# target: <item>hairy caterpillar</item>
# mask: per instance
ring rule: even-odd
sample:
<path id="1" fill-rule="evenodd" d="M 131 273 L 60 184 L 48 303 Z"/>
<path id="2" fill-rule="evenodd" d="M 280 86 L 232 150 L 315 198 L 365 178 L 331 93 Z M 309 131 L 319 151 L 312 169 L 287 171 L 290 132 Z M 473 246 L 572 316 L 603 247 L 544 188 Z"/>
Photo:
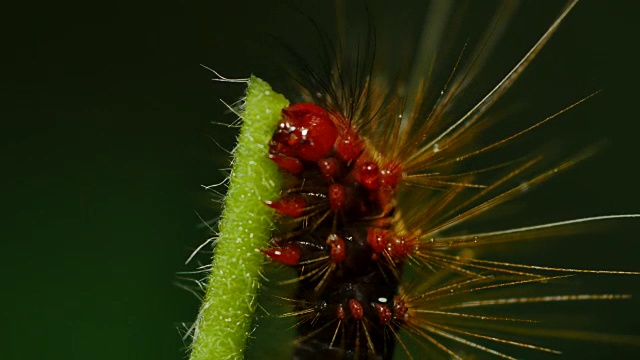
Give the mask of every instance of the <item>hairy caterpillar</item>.
<path id="1" fill-rule="evenodd" d="M 320 339 L 308 352 L 298 352 L 299 358 L 312 358 L 312 354 L 322 354 L 320 358 L 391 358 L 393 345 L 378 345 L 395 337 L 398 329 L 409 329 L 409 341 L 401 342 L 401 353 L 418 358 L 426 351 L 431 356 L 459 357 L 478 356 L 519 357 L 506 350 L 511 346 L 537 357 L 560 352 L 556 349 L 528 341 L 529 337 L 543 331 L 529 328 L 536 321 L 501 312 L 505 304 L 519 304 L 624 299 L 627 295 L 608 293 L 543 292 L 546 283 L 567 284 L 566 274 L 630 274 L 611 270 L 582 271 L 563 264 L 540 266 L 540 262 L 511 261 L 513 250 L 525 245 L 506 245 L 501 242 L 564 236 L 582 229 L 571 225 L 626 216 L 596 216 L 553 221 L 536 225 L 527 219 L 509 219 L 509 209 L 500 211 L 498 205 L 518 195 L 528 194 L 530 188 L 588 156 L 591 151 L 577 151 L 574 157 L 555 163 L 509 146 L 530 135 L 559 112 L 518 125 L 504 123 L 512 114 L 492 113 L 492 108 L 535 56 L 576 2 L 570 2 L 532 50 L 496 86 L 481 94 L 475 105 L 465 106 L 470 100 L 456 98 L 461 92 L 473 99 L 472 80 L 481 77 L 476 67 L 488 60 L 483 57 L 510 11 L 509 5 L 499 10 L 486 35 L 478 38 L 479 49 L 462 51 L 449 61 L 449 71 L 437 74 L 428 71 L 396 69 L 395 82 L 375 77 L 376 66 L 367 52 L 375 42 L 366 43 L 354 58 L 336 51 L 337 58 L 345 60 L 335 72 L 303 72 L 298 78 L 307 102 L 313 102 L 329 113 L 315 117 L 329 117 L 343 139 L 353 130 L 364 144 L 350 157 L 336 147 L 323 149 L 318 156 L 280 147 L 298 141 L 285 136 L 274 138 L 273 155 L 280 158 L 280 168 L 295 175 L 304 174 L 315 161 L 340 158 L 343 173 L 336 183 L 359 197 L 371 198 L 363 206 L 342 204 L 328 193 L 335 177 L 313 167 L 312 175 L 326 175 L 333 180 L 325 183 L 299 177 L 284 188 L 285 194 L 302 195 L 303 199 L 282 197 L 270 204 L 284 215 L 300 219 L 302 224 L 282 225 L 281 236 L 274 239 L 272 248 L 263 250 L 274 260 L 291 265 L 324 264 L 316 272 L 299 271 L 292 284 L 312 280 L 311 288 L 304 290 L 315 294 L 328 284 L 342 265 L 344 254 L 336 249 L 358 242 L 366 248 L 366 255 L 387 271 L 374 280 L 383 284 L 398 301 L 381 311 L 402 324 L 382 329 L 382 339 L 373 340 L 370 334 L 376 314 L 358 315 L 360 307 L 371 304 L 358 295 L 332 302 L 313 296 L 306 298 L 299 293 L 285 299 L 292 302 L 302 327 L 310 327 L 296 342 L 297 346 Z M 380 201 L 382 197 L 363 190 L 379 191 L 379 180 L 364 180 L 370 172 L 356 170 L 361 164 L 379 176 L 399 170 L 386 184 L 412 185 L 405 189 L 391 189 L 390 200 Z M 399 263 L 409 261 L 414 273 L 406 275 L 400 291 L 381 278 L 400 278 Z M 363 219 L 332 220 L 328 223 L 323 211 L 336 214 L 344 210 L 346 206 Z M 293 244 L 306 246 L 326 255 L 306 253 L 283 257 L 279 255 Z M 593 340 L 600 337 L 593 334 L 555 330 L 551 335 Z M 318 301 L 331 305 L 336 324 L 330 324 L 330 316 L 320 315 Z M 291 242 L 301 234 L 322 239 Z M 490 304 L 500 309 L 487 315 L 481 311 Z M 408 310 L 391 311 L 390 306 L 405 303 Z M 335 339 L 352 330 L 356 332 L 341 343 Z M 414 340 L 427 346 L 415 349 L 406 344 Z M 493 231 L 501 223 L 519 224 Z M 351 321 L 350 329 L 341 329 L 342 321 Z M 361 222 L 367 223 L 356 231 L 350 228 Z M 378 250 L 370 239 L 379 239 L 381 246 Z M 294 126 L 285 125 L 284 135 L 289 134 Z M 320 111 L 291 107 L 290 111 Z M 529 334 L 520 341 L 517 331 Z M 479 313 L 464 312 L 469 309 L 481 308 Z M 332 336 L 319 334 L 328 328 Z M 547 154 L 550 150 L 544 149 L 535 154 Z M 428 81 L 414 81 L 416 75 Z M 320 323 L 311 323 L 314 317 L 321 319 Z M 307 182 L 314 185 L 307 191 Z M 454 289 L 460 293 L 447 294 Z"/>

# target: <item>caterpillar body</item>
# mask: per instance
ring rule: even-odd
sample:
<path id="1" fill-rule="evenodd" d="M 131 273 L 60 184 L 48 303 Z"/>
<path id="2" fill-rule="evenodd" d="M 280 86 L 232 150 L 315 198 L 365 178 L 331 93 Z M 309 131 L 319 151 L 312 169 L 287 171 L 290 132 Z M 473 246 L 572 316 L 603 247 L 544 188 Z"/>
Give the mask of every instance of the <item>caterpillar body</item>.
<path id="1" fill-rule="evenodd" d="M 482 75 L 492 64 L 492 54 L 516 9 L 510 1 L 496 7 L 487 27 L 471 41 L 453 42 L 447 32 L 457 20 L 457 7 L 476 5 L 464 2 L 432 1 L 422 36 L 409 36 L 415 45 L 395 61 L 369 18 L 353 26 L 365 35 L 355 37 L 348 20 L 341 22 L 340 39 L 332 43 L 320 30 L 319 42 L 325 47 L 314 64 L 301 59 L 295 49 L 288 54 L 297 62 L 292 73 L 294 88 L 286 93 L 294 103 L 282 110 L 282 118 L 268 145 L 270 159 L 278 166 L 285 180 L 279 197 L 265 202 L 278 213 L 270 243 L 261 250 L 277 272 L 284 267 L 295 269 L 283 283 L 292 287 L 287 295 L 277 295 L 277 300 L 289 309 L 275 316 L 293 319 L 296 334 L 291 351 L 293 359 L 500 358 L 541 358 L 563 354 L 563 341 L 569 339 L 638 345 L 639 338 L 584 331 L 537 313 L 550 305 L 581 307 L 573 304 L 628 301 L 632 295 L 595 287 L 586 292 L 576 285 L 600 277 L 628 278 L 640 275 L 637 271 L 572 266 L 545 261 L 544 257 L 523 255 L 532 240 L 553 239 L 583 234 L 602 224 L 640 217 L 635 214 L 592 214 L 580 217 L 516 217 L 510 205 L 543 183 L 595 154 L 599 146 L 587 146 L 559 158 L 537 133 L 593 96 L 584 95 L 553 110 L 527 116 L 508 105 L 509 94 L 576 5 L 578 0 L 566 2 L 557 15 L 497 79 Z M 439 56 L 445 47 L 456 55 Z M 256 336 L 272 336 L 257 329 Z M 273 280 L 266 288 L 278 287 Z"/>

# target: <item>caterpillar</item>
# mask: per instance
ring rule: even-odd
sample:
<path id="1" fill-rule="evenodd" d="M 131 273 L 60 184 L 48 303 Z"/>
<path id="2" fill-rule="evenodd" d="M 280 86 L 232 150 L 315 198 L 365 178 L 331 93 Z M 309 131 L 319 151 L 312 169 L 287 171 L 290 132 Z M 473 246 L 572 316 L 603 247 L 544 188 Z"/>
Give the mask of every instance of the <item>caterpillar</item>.
<path id="1" fill-rule="evenodd" d="M 265 203 L 280 213 L 270 245 L 261 250 L 271 262 L 294 268 L 296 272 L 283 282 L 294 287 L 292 294 L 277 297 L 292 309 L 279 315 L 295 319 L 294 359 L 389 359 L 399 355 L 409 358 L 498 358 L 541 357 L 563 353 L 558 343 L 544 338 L 610 341 L 614 337 L 537 320 L 535 305 L 628 301 L 630 294 L 605 291 L 583 293 L 571 288 L 580 282 L 603 276 L 623 277 L 638 276 L 638 272 L 549 264 L 545 258 L 517 254 L 534 248 L 533 240 L 578 236 L 601 223 L 638 217 L 632 214 L 594 215 L 537 222 L 512 216 L 508 205 L 527 195 L 535 188 L 589 158 L 597 149 L 588 146 L 569 157 L 550 156 L 553 150 L 535 143 L 536 133 L 591 98 L 590 93 L 539 118 L 508 122 L 516 115 L 500 106 L 511 90 L 578 2 L 568 1 L 548 28 L 543 30 L 516 62 L 486 89 L 474 84 L 483 78 L 482 70 L 492 65 L 490 56 L 515 9 L 508 3 L 496 8 L 487 28 L 472 42 L 447 41 L 446 24 L 426 28 L 429 35 L 407 58 L 418 59 L 414 68 L 379 59 L 377 32 L 365 21 L 365 36 L 355 40 L 343 38 L 335 50 L 327 49 L 319 68 L 298 59 L 294 103 L 282 111 L 283 118 L 268 145 L 271 159 L 278 165 L 286 179 L 280 196 Z M 431 9 L 440 17 L 462 3 L 434 2 Z M 437 52 L 447 46 L 459 49 L 455 56 L 440 58 Z M 618 343 L 638 343 L 635 337 L 616 336 Z M 425 47 L 433 53 L 418 54 Z"/>

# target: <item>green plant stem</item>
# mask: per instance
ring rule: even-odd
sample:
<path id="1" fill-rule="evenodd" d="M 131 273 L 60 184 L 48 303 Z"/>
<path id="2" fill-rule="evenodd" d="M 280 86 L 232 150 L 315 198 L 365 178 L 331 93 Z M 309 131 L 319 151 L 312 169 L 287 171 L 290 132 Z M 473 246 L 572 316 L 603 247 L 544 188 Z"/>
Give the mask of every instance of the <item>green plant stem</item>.
<path id="1" fill-rule="evenodd" d="M 247 91 L 242 128 L 235 151 L 229 186 L 213 259 L 213 265 L 203 303 L 198 317 L 190 360 L 203 360 L 241 359 L 249 333 L 256 306 L 256 296 L 260 286 L 259 273 L 264 257 L 257 249 L 264 248 L 269 239 L 272 225 L 273 211 L 262 203 L 266 200 L 272 200 L 278 196 L 280 185 L 280 175 L 275 165 L 267 157 L 268 143 L 281 117 L 281 109 L 288 105 L 288 101 L 281 95 L 272 90 L 269 84 L 258 78 L 251 77 Z"/>

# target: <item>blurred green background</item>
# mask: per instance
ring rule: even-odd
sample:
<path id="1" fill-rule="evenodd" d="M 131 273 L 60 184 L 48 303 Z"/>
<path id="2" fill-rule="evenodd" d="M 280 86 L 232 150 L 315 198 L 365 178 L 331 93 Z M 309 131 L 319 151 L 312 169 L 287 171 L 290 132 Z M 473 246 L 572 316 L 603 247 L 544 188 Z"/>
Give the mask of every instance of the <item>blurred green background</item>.
<path id="1" fill-rule="evenodd" d="M 179 328 L 195 319 L 198 303 L 193 295 L 176 286 L 176 272 L 190 269 L 183 264 L 189 253 L 209 235 L 195 212 L 207 220 L 217 216 L 209 197 L 200 186 L 220 182 L 229 157 L 217 146 L 232 149 L 235 131 L 210 122 L 234 120 L 217 99 L 233 102 L 243 94 L 243 85 L 210 82 L 212 74 L 198 65 L 204 64 L 229 77 L 247 77 L 251 72 L 277 84 L 284 79 L 278 72 L 278 51 L 256 52 L 267 32 L 299 46 L 303 54 L 318 48 L 293 26 L 301 21 L 290 7 L 281 3 L 200 1 L 196 2 L 70 3 L 14 4 L 4 12 L 1 95 L 2 225 L 0 229 L 0 252 L 3 278 L 0 317 L 3 326 L 0 359 L 182 359 L 185 349 Z M 542 56 L 537 72 L 550 74 L 547 86 L 553 86 L 554 76 L 566 76 L 565 81 L 576 79 L 576 86 L 563 84 L 564 91 L 581 96 L 600 88 L 603 92 L 571 116 L 583 117 L 558 131 L 596 139 L 607 138 L 611 144 L 603 153 L 551 184 L 532 206 L 544 207 L 541 201 L 557 195 L 564 209 L 598 208 L 591 213 L 640 213 L 638 159 L 638 40 L 637 14 L 640 6 L 630 2 L 584 1 L 574 10 L 547 50 L 564 56 Z M 602 239 L 602 264 L 639 270 L 640 234 L 629 232 L 624 243 Z M 308 3 L 300 7 L 324 23 L 333 16 L 328 3 Z M 629 333 L 638 333 L 637 322 L 628 324 Z M 544 95 L 546 87 L 530 90 Z M 633 285 L 640 288 L 640 278 L 633 278 Z"/>

